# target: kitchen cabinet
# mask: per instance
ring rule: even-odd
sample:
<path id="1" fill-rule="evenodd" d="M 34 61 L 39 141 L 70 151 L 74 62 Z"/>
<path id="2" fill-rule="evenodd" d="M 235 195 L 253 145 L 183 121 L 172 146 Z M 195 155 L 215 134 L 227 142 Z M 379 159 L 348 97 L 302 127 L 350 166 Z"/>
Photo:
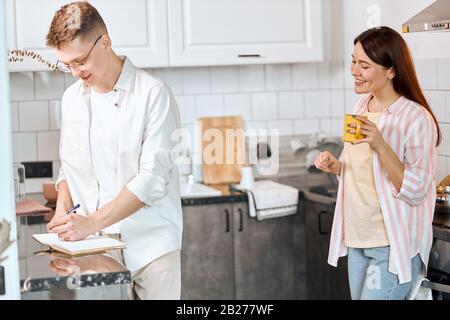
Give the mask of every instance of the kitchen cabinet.
<path id="1" fill-rule="evenodd" d="M 294 288 L 293 267 L 292 224 L 292 216 L 261 221 L 249 217 L 247 202 L 221 204 L 188 206 L 183 206 L 183 241 L 181 254 L 182 286 L 181 299 L 292 299 Z"/>
<path id="2" fill-rule="evenodd" d="M 117 53 L 129 56 L 133 63 L 140 67 L 159 67 L 168 65 L 167 24 L 167 0 L 133 0 L 133 2 L 104 0 L 92 0 L 91 2 L 99 11 L 104 19 L 113 42 L 113 47 Z M 67 0 L 41 0 L 37 1 L 27 0 L 7 0 L 7 9 L 9 13 L 7 23 L 8 48 L 13 48 L 33 50 L 52 63 L 57 61 L 52 49 L 46 47 L 45 38 L 55 11 L 65 4 L 71 2 Z M 9 71 L 31 71 L 48 70 L 46 66 L 28 58 L 21 63 L 9 63 Z"/>
<path id="3" fill-rule="evenodd" d="M 234 275 L 232 215 L 233 208 L 231 203 L 210 205 L 183 206 L 183 234 L 181 256 L 181 277 L 182 281 L 181 294 L 181 299 L 210 299 L 217 300 L 234 298 Z"/>
<path id="4" fill-rule="evenodd" d="M 322 0 L 136 0 L 128 2 L 116 0 L 92 0 L 91 3 L 98 8 L 106 23 L 113 42 L 113 47 L 117 53 L 127 55 L 137 67 L 193 66 L 286 63 L 322 61 L 323 57 L 322 32 Z M 53 64 L 57 61 L 52 49 L 46 47 L 45 40 L 54 12 L 70 0 L 7 0 L 7 39 L 9 48 L 33 50 Z M 21 63 L 9 63 L 9 71 L 35 71 L 48 70 L 46 66 L 28 58 Z"/>
<path id="5" fill-rule="evenodd" d="M 236 299 L 268 300 L 287 299 L 293 299 L 294 283 L 293 274 L 294 270 L 293 259 L 292 222 L 293 216 L 283 217 L 259 221 L 249 216 L 247 203 L 234 204 L 234 255 Z"/>
<path id="6" fill-rule="evenodd" d="M 347 258 L 345 257 L 339 259 L 338 268 L 333 267 L 327 263 L 330 240 L 334 211 L 334 205 L 327 205 L 305 199 L 302 199 L 304 207 L 305 213 L 306 247 L 306 269 L 307 275 L 306 282 L 308 299 L 324 299 L 328 300 L 333 299 L 350 299 L 350 291 L 348 283 Z"/>
<path id="7" fill-rule="evenodd" d="M 304 300 L 308 298 L 306 281 L 307 277 L 306 262 L 306 235 L 305 218 L 304 201 L 299 200 L 299 213 L 293 216 L 293 259 L 294 268 L 293 272 L 294 284 L 294 300 Z"/>
<path id="8" fill-rule="evenodd" d="M 321 0 L 170 0 L 168 4 L 170 38 L 170 64 L 175 66 L 224 65 L 274 63 L 293 63 L 298 62 L 321 61 L 323 57 Z"/>

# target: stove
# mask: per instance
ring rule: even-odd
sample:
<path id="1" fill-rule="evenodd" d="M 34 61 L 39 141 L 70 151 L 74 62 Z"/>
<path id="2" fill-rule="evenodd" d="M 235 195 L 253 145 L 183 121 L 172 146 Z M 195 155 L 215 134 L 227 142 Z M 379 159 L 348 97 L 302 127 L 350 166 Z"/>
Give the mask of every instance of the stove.
<path id="1" fill-rule="evenodd" d="M 450 227 L 438 224 L 433 224 L 433 243 L 430 254 L 428 268 L 427 279 L 432 283 L 425 285 L 432 289 L 433 295 L 433 299 L 438 300 L 450 300 Z"/>

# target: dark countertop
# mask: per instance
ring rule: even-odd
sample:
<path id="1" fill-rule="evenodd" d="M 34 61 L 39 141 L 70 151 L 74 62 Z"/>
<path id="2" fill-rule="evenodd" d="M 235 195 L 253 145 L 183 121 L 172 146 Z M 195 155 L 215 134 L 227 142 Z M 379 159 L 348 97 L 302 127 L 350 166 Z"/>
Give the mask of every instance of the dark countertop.
<path id="1" fill-rule="evenodd" d="M 106 253 L 79 257 L 71 257 L 58 253 L 49 251 L 47 247 L 40 244 L 32 238 L 32 233 L 46 233 L 46 224 L 52 219 L 52 214 L 45 215 L 17 217 L 20 276 L 22 290 L 31 292 L 49 290 L 63 286 L 72 285 L 76 282 L 79 287 L 91 287 L 129 283 L 131 278 L 130 272 L 121 264 Z M 247 194 L 234 189 L 232 185 L 209 186 L 223 191 L 221 196 L 194 198 L 185 198 L 181 199 L 182 206 L 211 205 L 215 204 L 244 202 L 248 201 Z M 27 196 L 54 210 L 55 205 L 46 201 L 41 193 L 27 194 Z M 309 193 L 313 198 L 322 196 Z M 70 275 L 67 269 L 72 270 L 72 275 Z M 327 202 L 326 197 L 321 197 Z"/>
<path id="2" fill-rule="evenodd" d="M 17 235 L 20 273 L 20 282 L 23 293 L 65 288 L 68 289 L 90 287 L 96 287 L 108 285 L 119 285 L 131 282 L 131 274 L 123 265 L 115 260 L 108 254 L 113 252 L 111 251 L 100 254 L 72 257 L 60 253 L 50 251 L 48 247 L 40 244 L 32 238 L 32 233 L 46 233 L 46 225 L 51 217 L 50 216 L 27 216 L 17 217 Z M 41 194 L 31 194 L 27 196 L 45 205 L 46 201 Z M 46 205 L 52 208 L 52 205 L 47 203 Z"/>
<path id="3" fill-rule="evenodd" d="M 194 198 L 181 198 L 182 206 L 208 205 L 213 204 L 244 202 L 248 200 L 246 193 L 239 191 L 234 189 L 232 185 L 228 184 L 223 185 L 210 185 L 208 186 L 221 191 L 223 195 L 217 196 L 213 196 Z"/>
<path id="4" fill-rule="evenodd" d="M 326 205 L 335 206 L 336 202 L 336 193 L 327 194 L 327 195 L 317 193 L 310 190 L 316 188 L 311 188 L 308 190 L 300 190 L 300 198 L 303 198 L 307 200 Z M 450 242 L 450 227 L 442 223 L 441 219 L 436 215 L 441 213 L 438 209 L 436 209 L 433 224 L 433 237 L 445 241 Z M 320 188 L 324 190 L 324 191 L 328 189 L 330 190 L 333 188 L 324 188 Z M 448 218 L 444 217 L 443 221 L 448 221 Z"/>
<path id="5" fill-rule="evenodd" d="M 45 215 L 27 216 L 17 217 L 17 227 L 19 258 L 20 277 L 22 292 L 32 292 L 56 289 L 61 291 L 61 287 L 79 287 L 77 288 L 125 284 L 131 282 L 131 274 L 125 267 L 110 256 L 111 251 L 106 253 L 76 257 L 72 257 L 56 252 L 50 251 L 48 247 L 40 244 L 31 237 L 35 233 L 47 233 L 46 224 L 51 220 L 53 213 Z M 222 191 L 222 196 L 185 199 L 181 200 L 183 206 L 204 205 L 247 201 L 247 194 L 237 191 L 233 191 L 229 185 L 214 186 Z M 54 209 L 56 204 L 47 202 L 44 198 L 42 193 L 27 194 L 27 196 L 50 208 Z"/>

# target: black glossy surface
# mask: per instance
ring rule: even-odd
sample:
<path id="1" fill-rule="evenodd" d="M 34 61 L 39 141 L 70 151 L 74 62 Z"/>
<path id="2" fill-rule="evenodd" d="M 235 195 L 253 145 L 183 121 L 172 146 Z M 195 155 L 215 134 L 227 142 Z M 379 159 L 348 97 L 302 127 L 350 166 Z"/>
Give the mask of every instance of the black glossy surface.
<path id="1" fill-rule="evenodd" d="M 47 290 L 51 290 L 55 288 L 73 289 L 78 288 L 125 284 L 131 282 L 131 274 L 124 266 L 113 258 L 107 253 L 74 257 L 56 252 L 52 252 L 48 247 L 40 244 L 32 238 L 33 233 L 46 233 L 46 222 L 43 216 L 40 216 L 40 224 L 38 217 L 33 217 L 21 217 L 17 219 L 18 248 L 20 276 L 20 284 L 23 292 L 33 292 Z"/>

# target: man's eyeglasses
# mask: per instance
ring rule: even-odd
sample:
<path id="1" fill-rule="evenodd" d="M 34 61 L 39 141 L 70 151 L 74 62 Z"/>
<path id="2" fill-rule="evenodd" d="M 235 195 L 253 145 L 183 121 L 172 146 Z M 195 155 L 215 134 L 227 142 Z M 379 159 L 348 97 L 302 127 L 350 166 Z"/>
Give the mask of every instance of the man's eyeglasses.
<path id="1" fill-rule="evenodd" d="M 93 50 L 98 41 L 104 36 L 100 35 L 96 40 L 84 59 L 80 62 L 79 62 L 72 64 L 67 64 L 62 62 L 58 60 L 56 64 L 56 68 L 60 71 L 66 73 L 71 73 L 71 70 L 82 70 L 82 69 L 86 62 L 89 56 Z"/>

